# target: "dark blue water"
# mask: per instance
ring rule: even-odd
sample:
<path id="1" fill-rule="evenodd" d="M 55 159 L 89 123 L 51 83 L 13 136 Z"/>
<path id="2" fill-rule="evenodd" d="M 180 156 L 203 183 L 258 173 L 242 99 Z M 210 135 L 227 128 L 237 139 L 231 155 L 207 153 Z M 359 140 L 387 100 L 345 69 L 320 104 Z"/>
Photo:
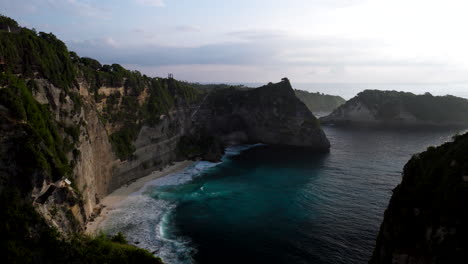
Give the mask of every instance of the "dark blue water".
<path id="1" fill-rule="evenodd" d="M 190 180 L 175 184 L 171 182 L 150 187 L 145 195 L 159 206 L 152 209 L 145 206 L 132 210 L 143 219 L 141 225 L 130 224 L 123 215 L 114 217 L 113 229 L 125 231 L 130 238 L 144 240 L 143 246 L 152 249 L 170 263 L 330 263 L 367 263 L 372 253 L 376 236 L 393 188 L 400 182 L 402 168 L 414 153 L 424 151 L 429 145 L 436 145 L 448 140 L 457 131 L 451 130 L 417 129 L 394 130 L 374 129 L 345 129 L 329 127 L 324 129 L 332 145 L 331 153 L 319 155 L 303 150 L 265 146 L 259 146 L 243 151 L 239 154 L 225 158 L 224 162 L 215 166 L 205 166 Z M 159 217 L 141 217 L 139 212 Z"/>

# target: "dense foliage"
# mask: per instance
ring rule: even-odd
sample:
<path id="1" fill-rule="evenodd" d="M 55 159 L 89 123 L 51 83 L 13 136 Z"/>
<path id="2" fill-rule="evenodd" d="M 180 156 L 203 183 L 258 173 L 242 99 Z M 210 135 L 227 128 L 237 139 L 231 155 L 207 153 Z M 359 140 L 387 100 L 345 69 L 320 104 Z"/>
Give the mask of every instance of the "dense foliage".
<path id="1" fill-rule="evenodd" d="M 55 85 L 64 89 L 70 88 L 75 83 L 75 71 L 67 49 L 64 43 L 55 37 L 52 33 L 36 32 L 23 27 L 19 33 L 11 33 L 0 30 L 0 57 L 7 63 L 4 67 L 6 71 L 16 74 L 21 74 L 25 77 L 42 77 L 48 79 Z M 1 18 L 0 25 L 2 20 L 6 20 L 5 18 Z"/>
<path id="2" fill-rule="evenodd" d="M 0 104 L 8 109 L 11 116 L 18 120 L 24 121 L 27 128 L 27 136 L 18 142 L 22 147 L 21 149 L 24 153 L 20 160 L 18 161 L 23 169 L 30 168 L 39 168 L 43 170 L 46 175 L 51 175 L 52 180 L 57 180 L 71 173 L 71 168 L 65 153 L 71 150 L 69 146 L 65 144 L 58 132 L 56 124 L 52 118 L 47 105 L 41 105 L 34 99 L 30 90 L 23 79 L 19 78 L 14 75 L 0 73 L 0 86 L 5 87 L 0 90 Z"/>
<path id="3" fill-rule="evenodd" d="M 422 95 L 417 95 L 407 92 L 387 91 L 371 90 L 367 90 L 360 93 L 354 98 L 349 101 L 352 102 L 357 100 L 367 106 L 368 108 L 377 110 L 377 118 L 385 120 L 392 119 L 400 113 L 401 109 L 405 110 L 416 117 L 419 120 L 431 122 L 456 123 L 468 123 L 468 100 L 463 98 L 448 95 L 446 96 L 434 96 L 429 93 Z"/>
<path id="4" fill-rule="evenodd" d="M 0 15 L 0 25 L 4 25 L 8 26 L 19 27 L 18 23 L 13 19 L 6 16 Z"/>
<path id="5" fill-rule="evenodd" d="M 50 177 L 47 181 L 55 181 L 71 173 L 71 168 L 66 157 L 66 145 L 59 134 L 57 126 L 46 105 L 41 105 L 32 97 L 31 90 L 34 85 L 27 85 L 23 79 L 11 74 L 0 74 L 0 104 L 7 113 L 2 114 L 3 118 L 11 119 L 4 124 L 18 131 L 11 131 L 12 135 L 7 142 L 3 142 L 2 148 L 0 175 L 1 182 L 0 189 L 0 232 L 2 236 L 0 246 L 7 263 L 161 263 L 160 259 L 156 258 L 146 251 L 126 244 L 124 239 L 121 235 L 111 238 L 101 235 L 94 238 L 74 233 L 71 238 L 65 239 L 55 230 L 47 225 L 44 220 L 34 209 L 29 200 L 28 196 L 35 183 L 42 184 L 46 177 Z M 74 138 L 78 138 L 76 128 L 70 126 L 65 130 Z"/>
<path id="6" fill-rule="evenodd" d="M 209 84 L 191 83 L 185 83 L 192 87 L 204 92 L 211 92 L 215 90 L 221 90 L 226 89 L 233 88 L 241 90 L 252 89 L 243 85 L 239 85 L 219 84 Z"/>
<path id="7" fill-rule="evenodd" d="M 143 87 L 148 93 L 147 98 L 144 102 L 140 103 L 138 99 L 139 93 L 134 95 L 135 91 L 134 86 L 130 86 L 126 87 L 126 95 L 112 94 L 107 97 L 107 106 L 103 116 L 108 122 L 120 124 L 121 128 L 110 136 L 113 147 L 115 152 L 121 160 L 131 158 L 135 149 L 132 143 L 137 137 L 142 125 L 154 126 L 160 122 L 162 115 L 167 115 L 172 108 L 179 106 L 187 106 L 200 99 L 200 92 L 185 83 L 170 79 L 147 78 L 143 82 Z"/>
<path id="8" fill-rule="evenodd" d="M 36 212 L 29 202 L 25 201 L 13 187 L 0 192 L 0 232 L 2 236 L 0 243 L 4 263 L 125 263 L 150 263 L 159 264 L 163 262 L 144 250 L 127 244 L 125 238 L 120 234 L 113 237 L 108 237 L 103 234 L 93 237 L 77 234 L 68 239 L 62 238 L 58 232 L 52 228 L 51 229 Z"/>
<path id="9" fill-rule="evenodd" d="M 151 78 L 136 71 L 130 71 L 117 64 L 107 65 L 102 65 L 96 60 L 89 58 L 79 58 L 75 53 L 71 53 L 72 59 L 82 75 L 82 77 L 88 84 L 97 102 L 105 101 L 105 107 L 102 114 L 104 120 L 120 128 L 112 134 L 110 136 L 114 151 L 121 160 L 132 158 L 135 148 L 132 143 L 137 137 L 142 125 L 146 125 L 153 126 L 160 122 L 161 116 L 167 114 L 173 107 L 191 104 L 199 99 L 200 92 L 189 84 L 184 82 L 180 82 L 173 79 L 155 78 Z M 106 95 L 98 91 L 103 87 L 109 87 L 121 90 Z"/>
<path id="10" fill-rule="evenodd" d="M 327 95 L 319 92 L 313 93 L 301 90 L 295 90 L 296 95 L 309 109 L 312 113 L 319 112 L 331 112 L 347 101 L 339 96 Z"/>
<path id="11" fill-rule="evenodd" d="M 8 73 L 19 74 L 24 78 L 45 78 L 64 91 L 74 101 L 77 108 L 81 106 L 80 98 L 75 93 L 70 92 L 70 88 L 77 87 L 77 78 L 85 80 L 90 87 L 90 91 L 94 96 L 97 103 L 105 99 L 106 103 L 102 116 L 105 121 L 121 128 L 110 136 L 111 142 L 118 157 L 123 160 L 131 157 L 134 150 L 132 143 L 136 138 L 142 125 L 154 125 L 158 123 L 161 115 L 168 113 L 171 108 L 179 105 L 190 104 L 199 99 L 200 92 L 190 84 L 171 79 L 151 78 L 136 71 L 127 70 L 118 64 L 104 65 L 91 58 L 80 58 L 76 53 L 68 51 L 64 43 L 56 38 L 52 33 L 37 32 L 22 27 L 19 32 L 11 33 L 0 30 L 0 57 L 5 63 L 2 70 Z M 110 95 L 106 95 L 98 90 L 102 87 L 110 87 L 114 88 L 123 87 L 123 93 L 117 92 Z M 0 15 L 0 24 L 18 26 L 15 20 Z M 141 101 L 142 98 L 147 100 Z"/>

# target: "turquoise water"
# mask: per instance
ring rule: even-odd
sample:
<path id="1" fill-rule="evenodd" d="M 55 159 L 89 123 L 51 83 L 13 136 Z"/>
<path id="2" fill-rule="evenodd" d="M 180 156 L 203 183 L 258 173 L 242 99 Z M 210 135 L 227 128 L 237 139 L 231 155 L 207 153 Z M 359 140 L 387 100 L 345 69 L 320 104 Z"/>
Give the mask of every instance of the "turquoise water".
<path id="1" fill-rule="evenodd" d="M 119 211 L 113 213 L 105 225 L 109 232 L 123 231 L 131 242 L 148 249 L 160 256 L 168 263 L 366 263 L 372 253 L 376 236 L 393 188 L 400 182 L 402 168 L 413 154 L 425 150 L 428 146 L 439 144 L 450 139 L 456 130 L 415 129 L 396 130 L 362 129 L 344 129 L 329 127 L 324 129 L 333 146 L 329 154 L 316 154 L 302 150 L 261 145 L 253 146 L 241 146 L 230 148 L 222 163 L 217 164 L 200 162 L 180 173 L 156 180 L 141 193 L 130 197 Z"/>

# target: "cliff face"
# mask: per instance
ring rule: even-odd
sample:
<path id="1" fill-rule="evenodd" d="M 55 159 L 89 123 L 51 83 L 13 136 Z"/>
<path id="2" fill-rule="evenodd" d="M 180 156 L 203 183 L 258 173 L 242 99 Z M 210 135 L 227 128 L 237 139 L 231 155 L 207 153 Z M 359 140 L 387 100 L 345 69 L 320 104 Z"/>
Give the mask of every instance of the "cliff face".
<path id="1" fill-rule="evenodd" d="M 179 107 L 171 110 L 168 114 L 161 116 L 161 120 L 157 125 L 151 126 L 143 125 L 134 143 L 135 150 L 133 159 L 120 162 L 114 171 L 113 178 L 109 186 L 109 192 L 133 180 L 140 178 L 149 174 L 155 170 L 161 168 L 174 161 L 186 158 L 178 152 L 178 148 L 181 137 L 189 133 L 192 128 L 191 115 L 193 111 L 193 107 Z"/>
<path id="2" fill-rule="evenodd" d="M 329 115 L 320 119 L 321 123 L 326 124 L 379 124 L 402 125 L 445 125 L 468 126 L 468 118 L 465 114 L 468 110 L 468 100 L 452 96 L 433 96 L 427 93 L 423 95 L 417 95 L 410 93 L 391 91 L 365 90 L 338 108 Z"/>
<path id="3" fill-rule="evenodd" d="M 216 89 L 210 92 L 171 78 L 151 78 L 134 71 L 127 70 L 117 64 L 103 65 L 90 58 L 80 58 L 77 54 L 68 51 L 65 45 L 53 35 L 21 28 L 18 33 L 0 31 L 0 56 L 5 63 L 0 70 L 0 134 L 2 159 L 0 163 L 0 193 L 5 185 L 20 189 L 23 198 L 34 205 L 36 209 L 48 223 L 64 234 L 82 231 L 84 226 L 99 210 L 99 203 L 103 197 L 119 187 L 167 165 L 176 160 L 202 158 L 208 160 L 219 160 L 226 145 L 242 143 L 262 143 L 307 147 L 328 151 L 329 143 L 315 118 L 307 108 L 295 95 L 288 80 L 255 89 Z"/>
<path id="4" fill-rule="evenodd" d="M 205 98 L 200 108 L 194 115 L 196 125 L 207 133 L 221 139 L 224 144 L 255 143 L 260 142 L 268 144 L 296 146 L 313 148 L 321 150 L 328 150 L 330 146 L 329 142 L 319 125 L 318 121 L 302 102 L 297 98 L 288 80 L 284 78 L 280 83 L 271 84 L 255 89 L 240 90 L 235 88 L 214 91 Z"/>
<path id="5" fill-rule="evenodd" d="M 80 102 L 78 107 L 68 96 L 60 100 L 61 89 L 56 87 L 47 80 L 39 79 L 34 80 L 37 84 L 37 90 L 33 94 L 38 102 L 49 107 L 56 122 L 63 123 L 70 127 L 75 127 L 77 135 L 74 140 L 75 150 L 67 155 L 74 165 L 73 173 L 66 178 L 73 181 L 74 189 L 64 183 L 63 178 L 44 182 L 34 189 L 32 196 L 35 200 L 36 207 L 47 220 L 64 233 L 68 233 L 81 230 L 85 223 L 99 211 L 99 203 L 102 198 L 114 190 L 129 182 L 147 175 L 153 171 L 166 166 L 174 160 L 186 158 L 178 154 L 180 137 L 189 132 L 192 125 L 190 117 L 195 105 L 176 105 L 164 114 L 157 115 L 157 120 L 151 124 L 137 120 L 133 123 L 119 119 L 113 120 L 107 115 L 107 120 L 102 117 L 109 113 L 108 99 L 117 91 L 121 91 L 123 87 L 98 87 L 97 90 L 102 99 L 97 103 L 94 94 L 89 92 L 91 88 L 87 81 L 78 77 Z M 125 143 L 133 148 L 128 158 L 119 158 L 112 142 L 111 136 L 126 130 L 128 126 L 133 128 L 136 134 Z M 149 95 L 144 93 L 149 88 L 145 87 L 141 94 L 136 97 L 140 102 L 133 111 L 138 112 L 149 99 Z M 79 202 L 71 208 L 66 204 L 57 208 L 58 201 L 69 195 Z M 113 111 L 121 112 L 129 111 L 121 104 L 114 106 Z M 63 212 L 64 219 L 76 219 L 72 225 L 67 221 L 57 217 L 57 212 Z M 66 133 L 62 133 L 63 138 L 71 137 Z M 123 95 L 121 101 L 127 97 Z"/>
<path id="6" fill-rule="evenodd" d="M 370 263 L 468 263 L 468 134 L 455 137 L 454 142 L 447 143 L 437 148 L 431 147 L 425 152 L 414 156 L 405 166 L 402 183 L 396 187 L 387 210 L 378 236 L 375 250 Z"/>

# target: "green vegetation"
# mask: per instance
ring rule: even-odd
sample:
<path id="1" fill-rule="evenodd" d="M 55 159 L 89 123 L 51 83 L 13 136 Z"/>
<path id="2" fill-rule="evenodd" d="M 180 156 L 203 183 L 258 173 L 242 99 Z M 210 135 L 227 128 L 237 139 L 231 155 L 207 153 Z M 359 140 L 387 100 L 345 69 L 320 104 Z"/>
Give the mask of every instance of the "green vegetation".
<path id="1" fill-rule="evenodd" d="M 117 64 L 107 65 L 102 65 L 96 60 L 89 58 L 79 58 L 75 53 L 71 53 L 72 59 L 88 84 L 97 102 L 99 102 L 105 98 L 106 102 L 102 116 L 105 121 L 117 125 L 122 128 L 110 135 L 110 139 L 115 153 L 122 161 L 131 158 L 135 148 L 132 143 L 137 137 L 142 125 L 146 125 L 153 126 L 159 123 L 161 115 L 167 114 L 173 107 L 178 106 L 191 104 L 200 99 L 200 92 L 189 84 L 171 79 L 151 78 L 136 71 L 130 71 Z M 118 88 L 122 86 L 124 90 L 123 94 L 117 91 L 107 96 L 99 93 L 99 88 L 104 86 Z M 147 97 L 144 102 L 140 102 L 139 98 L 146 89 Z"/>
<path id="2" fill-rule="evenodd" d="M 319 92 L 313 93 L 305 91 L 299 90 L 295 90 L 296 95 L 309 109 L 312 113 L 319 112 L 331 112 L 347 101 L 339 96 L 327 95 Z"/>
<path id="3" fill-rule="evenodd" d="M 133 142 L 136 138 L 140 129 L 140 126 L 133 123 L 127 123 L 118 131 L 110 135 L 110 139 L 113 146 L 113 149 L 119 159 L 123 160 L 131 158 L 133 154 L 136 149 L 133 145 Z"/>
<path id="4" fill-rule="evenodd" d="M 6 74 L 0 73 L 0 86 L 6 87 L 0 90 L 0 104 L 6 107 L 14 118 L 24 121 L 27 126 L 28 136 L 19 142 L 24 152 L 24 155 L 19 162 L 26 168 L 31 167 L 38 167 L 45 171 L 47 175 L 51 175 L 53 180 L 59 179 L 66 175 L 71 173 L 71 168 L 66 157 L 63 141 L 58 132 L 56 126 L 46 105 L 40 105 L 33 97 L 25 82 L 12 74 Z"/>
<path id="5" fill-rule="evenodd" d="M 1 15 L 0 16 L 0 25 L 4 25 L 16 27 L 19 27 L 18 23 L 14 20 L 8 17 Z"/>
<path id="6" fill-rule="evenodd" d="M 91 237 L 83 235 L 77 234 L 68 239 L 64 239 L 55 229 L 49 227 L 33 208 L 30 203 L 24 200 L 14 188 L 9 188 L 0 192 L 0 230 L 2 237 L 0 244 L 3 254 L 4 262 L 9 263 L 122 263 L 147 263 L 162 264 L 161 260 L 153 256 L 149 252 L 127 244 L 125 237 L 121 234 L 111 237 L 101 234 L 96 237 Z"/>
<path id="7" fill-rule="evenodd" d="M 468 176 L 468 132 L 467 134 L 455 136 L 453 142 L 446 143 L 438 147 L 430 147 L 424 152 L 412 158 L 409 163 L 405 166 L 403 180 L 399 192 L 403 193 L 405 192 L 412 193 L 411 197 L 401 195 L 399 199 L 410 199 L 412 203 L 419 203 L 427 205 L 434 209 L 447 211 L 461 207 L 465 207 L 468 203 L 468 197 L 466 194 L 468 191 L 468 184 L 463 183 L 463 176 Z"/>
<path id="8" fill-rule="evenodd" d="M 79 234 L 70 234 L 66 239 L 48 224 L 32 207 L 31 192 L 34 187 L 42 187 L 44 182 L 53 182 L 66 177 L 72 180 L 72 189 L 60 188 L 64 193 L 64 204 L 82 205 L 81 195 L 76 189 L 72 173 L 72 169 L 80 153 L 76 145 L 80 140 L 81 126 L 83 120 L 75 124 L 67 122 L 70 118 L 76 121 L 76 115 L 80 113 L 84 102 L 78 91 L 78 83 L 83 81 L 89 84 L 89 90 L 97 103 L 103 102 L 103 109 L 99 116 L 102 121 L 113 128 L 117 128 L 110 138 L 114 150 L 121 160 L 132 158 L 135 148 L 133 144 L 143 124 L 151 126 L 160 123 L 162 115 L 168 115 L 174 107 L 188 106 L 200 99 L 201 92 L 189 84 L 171 79 L 151 78 L 136 71 L 130 71 L 117 64 L 103 65 L 92 58 L 80 58 L 76 53 L 68 51 L 66 46 L 51 33 L 46 33 L 19 27 L 15 20 L 0 15 L 0 29 L 10 25 L 12 31 L 0 30 L 0 110 L 2 130 L 2 146 L 0 158 L 0 232 L 3 236 L 0 246 L 6 254 L 6 263 L 161 263 L 161 260 L 144 250 L 129 245 L 121 233 L 111 238 L 101 235 L 93 238 Z M 42 105 L 35 100 L 33 95 L 40 90 L 41 82 L 36 79 L 45 79 L 60 89 L 58 96 L 59 105 L 67 103 L 69 97 L 75 107 L 68 113 L 53 103 Z M 70 230 L 81 230 L 81 225 L 70 210 L 66 211 L 67 206 L 53 205 L 49 212 L 54 216 L 61 217 L 69 224 Z M 117 89 L 108 96 L 98 90 L 103 86 L 122 89 Z M 55 120 L 51 110 L 59 113 L 63 122 Z M 74 160 L 69 161 L 67 156 L 73 156 Z M 46 94 L 49 100 L 54 94 Z M 37 201 L 41 204 L 42 196 Z"/>
<path id="9" fill-rule="evenodd" d="M 136 71 L 129 71 L 118 64 L 104 65 L 91 58 L 80 58 L 76 53 L 68 51 L 64 43 L 59 40 L 51 33 L 47 34 L 43 32 L 37 33 L 33 30 L 23 28 L 17 33 L 11 33 L 4 31 L 0 31 L 0 58 L 6 62 L 4 69 L 5 73 L 20 74 L 24 78 L 44 78 L 52 82 L 56 86 L 64 90 L 60 95 L 60 101 L 64 104 L 65 96 L 69 95 L 74 104 L 74 110 L 72 114 L 78 113 L 82 105 L 81 97 L 71 89 L 77 86 L 77 77 L 84 79 L 89 85 L 90 91 L 98 103 L 105 98 L 107 99 L 102 117 L 105 121 L 122 128 L 111 135 L 111 142 L 117 155 L 121 159 L 130 158 L 134 150 L 132 143 L 136 138 L 142 125 L 154 125 L 158 123 L 161 115 L 167 114 L 172 107 L 192 103 L 200 98 L 200 92 L 190 84 L 170 79 L 151 78 Z M 124 94 L 114 93 L 107 97 L 99 92 L 99 87 L 124 87 Z M 0 24 L 18 26 L 15 20 L 0 15 Z M 37 90 L 37 84 L 32 80 L 28 86 L 30 91 Z M 139 98 L 146 89 L 148 93 L 145 102 L 139 102 Z M 72 137 L 76 142 L 77 130 L 67 128 L 67 132 L 71 132 Z M 15 114 L 24 115 L 20 106 Z M 15 105 L 15 99 L 11 99 L 11 104 Z M 25 118 L 23 115 L 18 118 Z"/>
<path id="10" fill-rule="evenodd" d="M 454 141 L 446 143 L 438 147 L 430 147 L 424 152 L 415 156 L 405 165 L 402 183 L 395 189 L 388 208 L 377 241 L 377 245 L 371 263 L 392 263 L 394 254 L 407 255 L 409 259 L 423 263 L 468 263 L 468 231 L 466 227 L 468 219 L 468 134 L 454 136 Z"/>
<path id="11" fill-rule="evenodd" d="M 242 85 L 238 85 L 218 84 L 210 84 L 190 83 L 185 83 L 188 85 L 198 90 L 205 92 L 210 92 L 216 90 L 221 90 L 226 89 L 233 88 L 241 90 L 252 89 Z"/>
<path id="12" fill-rule="evenodd" d="M 463 98 L 448 95 L 446 96 L 434 96 L 429 93 L 422 95 L 416 95 L 412 93 L 391 91 L 367 90 L 360 93 L 354 98 L 350 100 L 350 103 L 357 100 L 371 109 L 377 109 L 377 118 L 384 120 L 389 120 L 394 119 L 396 115 L 400 113 L 400 109 L 403 109 L 415 116 L 418 120 L 439 123 L 468 123 L 468 100 Z"/>
<path id="13" fill-rule="evenodd" d="M 66 90 L 74 85 L 75 79 L 75 71 L 67 49 L 64 43 L 56 38 L 52 33 L 36 32 L 23 27 L 19 33 L 9 33 L 5 31 L 0 31 L 0 57 L 6 61 L 5 71 L 17 74 L 22 74 L 25 78 L 34 77 L 36 73 L 39 75 L 35 77 L 42 77 L 47 79 L 52 82 L 56 86 Z M 5 17 L 1 17 L 0 22 L 5 21 L 10 24 L 18 24 L 13 20 Z"/>
<path id="14" fill-rule="evenodd" d="M 191 104 L 199 100 L 199 92 L 185 83 L 176 81 L 171 79 L 163 79 L 149 78 L 143 81 L 143 87 L 148 90 L 148 99 L 142 104 L 138 103 L 137 96 L 127 94 L 121 97 L 121 104 L 117 107 L 117 103 L 120 97 L 119 95 L 113 94 L 107 97 L 108 102 L 104 117 L 108 122 L 123 124 L 120 130 L 112 134 L 110 138 L 115 152 L 121 160 L 131 158 L 135 148 L 132 143 L 136 138 L 143 124 L 153 126 L 159 123 L 162 115 L 168 114 L 172 107 Z M 135 92 L 132 85 L 127 88 Z"/>

